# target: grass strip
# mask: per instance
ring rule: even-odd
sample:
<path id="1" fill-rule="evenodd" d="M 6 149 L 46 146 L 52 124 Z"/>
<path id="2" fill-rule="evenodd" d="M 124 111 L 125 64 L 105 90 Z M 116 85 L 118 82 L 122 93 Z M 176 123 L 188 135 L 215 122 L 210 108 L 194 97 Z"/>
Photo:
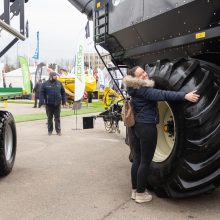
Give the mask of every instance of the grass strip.
<path id="1" fill-rule="evenodd" d="M 8 103 L 15 104 L 33 104 L 34 106 L 34 101 L 32 100 L 26 100 L 28 101 L 24 100 L 8 100 Z"/>
<path id="2" fill-rule="evenodd" d="M 30 114 L 18 115 L 14 116 L 16 123 L 23 122 L 34 121 L 39 120 L 43 120 L 47 118 L 46 113 L 37 113 L 35 114 Z M 84 107 L 80 110 L 78 110 L 78 115 L 84 114 L 88 114 L 101 112 L 105 110 L 104 109 L 101 102 L 95 102 L 91 104 L 90 103 L 88 107 Z M 71 116 L 74 115 L 74 111 L 72 110 L 62 110 L 61 113 L 61 117 Z"/>
<path id="3" fill-rule="evenodd" d="M 34 104 L 34 100 L 24 100 L 20 99 L 22 100 L 8 100 L 8 103 L 15 104 Z M 102 102 L 103 101 L 100 101 L 94 100 L 94 102 L 88 105 L 90 106 L 91 104 L 91 107 L 94 103 L 95 106 L 103 105 Z M 82 102 L 83 107 L 84 106 L 87 106 L 87 103 L 86 102 Z"/>

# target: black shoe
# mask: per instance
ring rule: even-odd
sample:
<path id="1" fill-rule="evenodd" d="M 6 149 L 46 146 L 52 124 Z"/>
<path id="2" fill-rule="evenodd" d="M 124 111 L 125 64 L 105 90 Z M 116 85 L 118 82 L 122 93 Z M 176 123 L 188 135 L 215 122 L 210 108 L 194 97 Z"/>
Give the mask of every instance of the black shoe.
<path id="1" fill-rule="evenodd" d="M 33 107 L 31 108 L 38 108 L 35 106 Z"/>
<path id="2" fill-rule="evenodd" d="M 52 132 L 48 132 L 48 135 L 51 136 L 52 134 Z"/>
<path id="3" fill-rule="evenodd" d="M 58 132 L 57 134 L 58 136 L 62 136 L 61 132 Z"/>

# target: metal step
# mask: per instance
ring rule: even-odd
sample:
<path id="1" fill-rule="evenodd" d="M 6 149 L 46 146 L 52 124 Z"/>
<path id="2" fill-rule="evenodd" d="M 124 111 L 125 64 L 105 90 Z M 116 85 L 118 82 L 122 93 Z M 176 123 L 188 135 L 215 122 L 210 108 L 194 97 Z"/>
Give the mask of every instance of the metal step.
<path id="1" fill-rule="evenodd" d="M 107 55 L 102 55 L 103 58 L 109 56 L 111 56 L 111 54 L 105 54 Z"/>
<path id="2" fill-rule="evenodd" d="M 106 17 L 106 14 L 103 14 L 103 15 L 96 17 L 95 20 L 100 20 Z"/>
<path id="3" fill-rule="evenodd" d="M 102 45 L 106 43 L 105 41 L 100 41 L 102 42 L 96 42 L 96 45 Z"/>
<path id="4" fill-rule="evenodd" d="M 108 70 L 111 71 L 119 70 L 119 67 L 115 66 L 113 67 L 109 67 Z"/>
<path id="5" fill-rule="evenodd" d="M 124 79 L 122 78 L 114 78 L 114 80 L 121 81 Z"/>
<path id="6" fill-rule="evenodd" d="M 108 22 L 106 23 L 95 26 L 95 29 L 100 29 L 104 27 L 108 24 Z"/>
<path id="7" fill-rule="evenodd" d="M 103 33 L 101 34 L 97 34 L 93 36 L 95 37 L 105 37 L 106 36 L 104 32 L 104 34 Z"/>

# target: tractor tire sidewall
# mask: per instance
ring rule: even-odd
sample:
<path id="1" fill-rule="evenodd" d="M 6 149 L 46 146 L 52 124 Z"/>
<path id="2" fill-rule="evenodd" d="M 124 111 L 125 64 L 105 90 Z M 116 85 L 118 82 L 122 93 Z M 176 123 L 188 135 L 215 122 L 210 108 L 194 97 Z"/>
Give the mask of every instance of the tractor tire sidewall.
<path id="1" fill-rule="evenodd" d="M 1 112 L 0 117 L 1 117 L 0 119 L 2 123 L 2 125 L 0 129 L 0 135 L 1 139 L 0 144 L 0 176 L 4 176 L 10 173 L 13 167 L 16 155 L 17 141 L 16 129 L 15 122 L 13 117 L 10 113 L 6 112 Z M 6 157 L 5 146 L 5 135 L 7 131 L 7 126 L 10 126 L 12 133 L 13 142 L 12 145 L 12 150 L 11 157 L 8 161 Z"/>

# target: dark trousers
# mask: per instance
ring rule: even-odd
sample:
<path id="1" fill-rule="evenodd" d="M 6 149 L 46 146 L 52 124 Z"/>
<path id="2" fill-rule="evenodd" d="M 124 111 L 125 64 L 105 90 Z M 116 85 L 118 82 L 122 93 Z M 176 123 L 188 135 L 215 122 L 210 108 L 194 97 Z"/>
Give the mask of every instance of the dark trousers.
<path id="1" fill-rule="evenodd" d="M 61 106 L 60 105 L 56 106 L 52 106 L 48 105 L 47 104 L 46 109 L 48 120 L 48 132 L 53 132 L 53 118 L 54 116 L 55 125 L 55 129 L 57 133 L 60 133 L 61 132 L 60 119 Z"/>
<path id="2" fill-rule="evenodd" d="M 39 98 L 35 96 L 35 102 L 34 107 L 39 107 L 38 98 L 39 100 Z"/>
<path id="3" fill-rule="evenodd" d="M 152 161 L 155 152 L 157 141 L 157 131 L 156 124 L 136 123 L 134 127 L 132 128 L 131 129 L 129 140 L 133 150 L 133 163 L 131 168 L 131 172 L 132 188 L 137 190 L 138 193 L 142 193 L 145 191 L 147 178 L 150 172 L 150 165 Z"/>

